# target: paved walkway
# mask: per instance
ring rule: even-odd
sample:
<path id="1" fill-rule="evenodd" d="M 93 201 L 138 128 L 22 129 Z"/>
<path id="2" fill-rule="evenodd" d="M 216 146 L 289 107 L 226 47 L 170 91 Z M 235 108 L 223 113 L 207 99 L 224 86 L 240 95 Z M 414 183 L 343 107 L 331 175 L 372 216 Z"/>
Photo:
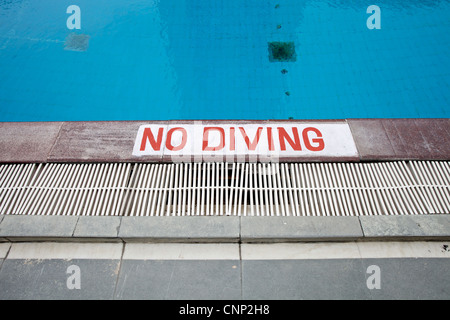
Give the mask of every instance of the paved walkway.
<path id="1" fill-rule="evenodd" d="M 121 243 L 0 243 L 0 299 L 192 299 L 196 300 L 211 299 L 229 300 L 274 299 L 450 299 L 450 279 L 447 274 L 450 269 L 450 243 L 445 241 L 427 242 L 412 242 L 361 242 L 250 244 L 226 243 L 217 244 Z"/>

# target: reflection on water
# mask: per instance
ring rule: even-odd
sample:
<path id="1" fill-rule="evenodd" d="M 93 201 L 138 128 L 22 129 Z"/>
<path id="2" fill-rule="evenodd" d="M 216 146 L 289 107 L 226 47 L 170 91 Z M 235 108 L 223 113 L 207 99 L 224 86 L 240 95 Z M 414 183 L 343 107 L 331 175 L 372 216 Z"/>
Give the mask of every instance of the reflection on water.
<path id="1" fill-rule="evenodd" d="M 367 30 L 366 23 L 368 2 L 360 0 L 281 0 L 275 3 L 257 0 L 237 1 L 81 0 L 76 1 L 82 12 L 82 29 L 75 32 L 66 28 L 66 9 L 74 1 L 64 0 L 0 0 L 0 79 L 0 121 L 75 120 L 202 119 L 252 119 L 392 117 L 449 117 L 450 84 L 448 52 L 450 48 L 450 0 L 405 1 L 399 0 L 375 1 L 382 11 L 382 30 Z M 267 43 L 293 43 L 296 59 L 271 60 Z"/>
<path id="2" fill-rule="evenodd" d="M 377 1 L 373 1 L 369 4 L 367 1 L 359 0 L 329 0 L 325 1 L 315 0 L 310 0 L 313 2 L 327 2 L 331 6 L 338 8 L 346 9 L 351 8 L 358 11 L 362 7 L 366 7 L 371 4 L 375 4 L 380 7 L 389 8 L 394 8 L 400 10 L 408 10 L 416 8 L 418 9 L 425 8 L 431 8 L 440 6 L 443 3 L 449 2 L 449 0 L 393 0 Z"/>

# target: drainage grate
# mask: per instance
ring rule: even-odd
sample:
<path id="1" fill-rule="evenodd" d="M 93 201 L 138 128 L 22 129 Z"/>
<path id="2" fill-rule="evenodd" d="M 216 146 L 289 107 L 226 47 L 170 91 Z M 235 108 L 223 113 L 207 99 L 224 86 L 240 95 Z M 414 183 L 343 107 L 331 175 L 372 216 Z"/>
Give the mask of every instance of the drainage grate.
<path id="1" fill-rule="evenodd" d="M 132 164 L 41 164 L 39 165 L 8 165 L 0 167 L 0 214 L 58 215 L 120 215 L 123 211 L 124 194 L 126 194 L 128 179 Z"/>
<path id="2" fill-rule="evenodd" d="M 300 216 L 330 216 L 395 215 L 450 213 L 450 162 L 441 161 L 412 161 L 407 162 L 355 163 L 194 163 L 162 164 L 13 164 L 0 166 L 0 214 L 55 215 L 111 215 L 154 216 L 211 215 Z"/>

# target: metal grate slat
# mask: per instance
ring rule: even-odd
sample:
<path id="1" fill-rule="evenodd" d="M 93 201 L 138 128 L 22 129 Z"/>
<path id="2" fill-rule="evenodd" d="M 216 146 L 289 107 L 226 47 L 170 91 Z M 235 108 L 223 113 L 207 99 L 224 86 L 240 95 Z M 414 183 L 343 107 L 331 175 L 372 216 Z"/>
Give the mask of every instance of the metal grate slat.
<path id="1" fill-rule="evenodd" d="M 444 214 L 450 213 L 450 163 L 446 161 L 395 161 L 372 163 L 197 163 L 152 164 L 110 163 L 88 164 L 10 164 L 0 165 L 0 214 L 44 215 L 153 216 L 215 215 L 256 216 L 342 216 Z"/>

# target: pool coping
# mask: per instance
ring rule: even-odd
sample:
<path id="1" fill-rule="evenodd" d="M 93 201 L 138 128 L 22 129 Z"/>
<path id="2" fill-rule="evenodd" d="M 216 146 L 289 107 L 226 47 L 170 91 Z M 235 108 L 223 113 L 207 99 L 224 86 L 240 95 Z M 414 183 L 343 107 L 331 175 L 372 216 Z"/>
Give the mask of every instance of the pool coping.
<path id="1" fill-rule="evenodd" d="M 380 241 L 450 240 L 450 215 L 444 214 L 434 215 L 376 216 L 315 217 L 311 216 L 301 217 L 288 216 L 282 217 L 222 216 L 162 216 L 158 217 L 78 216 L 48 216 L 0 215 L 0 242 L 54 241 L 59 242 L 164 242 L 187 243 L 266 243 L 289 242 L 315 242 Z"/>
<path id="2" fill-rule="evenodd" d="M 137 157 L 132 155 L 137 132 L 140 126 L 155 124 L 164 125 L 187 124 L 267 124 L 288 123 L 347 124 L 349 128 L 357 150 L 357 156 L 297 157 L 281 157 L 279 162 L 348 162 L 410 160 L 450 160 L 450 118 L 419 118 L 403 119 L 398 119 L 348 119 L 326 120 L 184 120 L 162 121 L 99 121 L 77 122 L 0 122 L 0 163 L 88 163 L 111 162 L 148 162 L 152 163 L 171 162 L 170 158 L 165 153 L 157 156 L 147 156 Z"/>

